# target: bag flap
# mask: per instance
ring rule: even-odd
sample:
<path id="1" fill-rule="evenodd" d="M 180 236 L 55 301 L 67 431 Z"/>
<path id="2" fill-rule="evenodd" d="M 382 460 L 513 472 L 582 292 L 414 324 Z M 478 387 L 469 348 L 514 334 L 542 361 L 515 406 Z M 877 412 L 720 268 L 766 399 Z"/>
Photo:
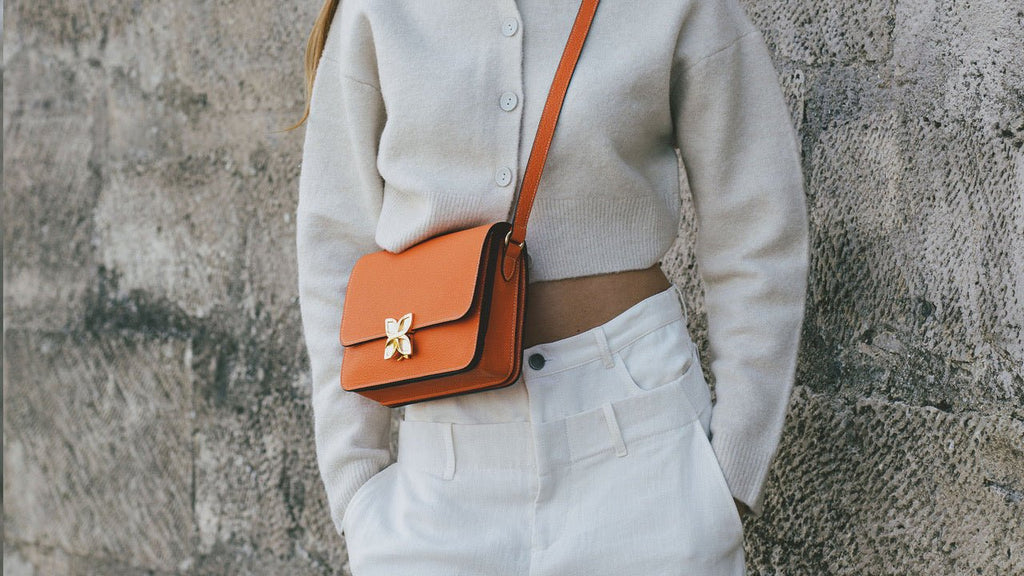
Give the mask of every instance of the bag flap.
<path id="1" fill-rule="evenodd" d="M 340 343 L 349 346 L 370 340 L 386 337 L 385 318 L 397 320 L 407 313 L 412 313 L 411 331 L 464 317 L 470 310 L 480 281 L 479 274 L 485 258 L 490 236 L 504 233 L 509 223 L 497 222 L 439 235 L 414 245 L 399 253 L 383 250 L 365 255 L 358 260 L 352 269 L 345 297 L 340 333 Z"/>

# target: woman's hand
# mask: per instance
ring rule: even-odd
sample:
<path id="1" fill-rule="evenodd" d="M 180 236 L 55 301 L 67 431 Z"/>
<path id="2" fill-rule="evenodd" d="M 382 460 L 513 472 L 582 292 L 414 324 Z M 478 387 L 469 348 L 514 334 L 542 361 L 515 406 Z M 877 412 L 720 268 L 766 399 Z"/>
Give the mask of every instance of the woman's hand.
<path id="1" fill-rule="evenodd" d="M 744 503 L 735 498 L 733 498 L 735 504 L 738 512 L 741 518 L 744 518 L 746 514 L 750 512 L 749 507 Z"/>

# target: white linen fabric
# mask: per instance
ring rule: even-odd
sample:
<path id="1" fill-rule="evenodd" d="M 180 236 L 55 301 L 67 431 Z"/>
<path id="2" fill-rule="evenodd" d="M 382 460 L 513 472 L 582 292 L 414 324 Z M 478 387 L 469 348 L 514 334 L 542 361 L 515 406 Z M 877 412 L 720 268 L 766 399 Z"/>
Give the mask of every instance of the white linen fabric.
<path id="1" fill-rule="evenodd" d="M 519 576 L 580 574 L 618 576 L 623 574 L 741 576 L 745 573 L 742 524 L 708 438 L 712 410 L 710 393 L 689 334 L 679 292 L 674 286 L 640 302 L 599 326 L 563 339 L 526 348 L 527 357 L 542 357 L 545 362 L 528 364 L 512 389 L 527 400 L 524 412 L 507 421 L 417 421 L 408 413 L 400 425 L 398 460 L 358 489 L 343 520 L 352 573 L 357 576 L 481 574 Z"/>

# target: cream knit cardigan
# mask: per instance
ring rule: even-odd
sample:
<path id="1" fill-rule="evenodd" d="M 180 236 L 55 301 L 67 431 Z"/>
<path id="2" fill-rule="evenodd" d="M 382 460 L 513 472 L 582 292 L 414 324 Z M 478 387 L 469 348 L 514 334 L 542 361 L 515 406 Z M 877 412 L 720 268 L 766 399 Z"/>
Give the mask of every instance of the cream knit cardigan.
<path id="1" fill-rule="evenodd" d="M 696 256 L 706 289 L 710 369 L 717 380 L 711 442 L 733 495 L 761 514 L 762 488 L 777 449 L 793 381 L 807 284 L 808 228 L 798 139 L 764 38 L 736 0 L 604 0 L 599 6 L 565 99 L 527 230 L 531 282 L 647 267 L 658 262 L 676 239 L 680 204 L 678 147 L 697 216 Z M 542 108 L 579 2 L 558 0 L 438 0 L 343 0 L 332 23 L 314 85 L 305 135 L 297 210 L 298 285 L 304 334 L 311 362 L 316 455 L 338 533 L 348 502 L 367 479 L 389 464 L 389 409 L 340 388 L 340 318 L 350 270 L 359 256 L 382 249 L 398 252 L 432 235 L 511 218 Z"/>

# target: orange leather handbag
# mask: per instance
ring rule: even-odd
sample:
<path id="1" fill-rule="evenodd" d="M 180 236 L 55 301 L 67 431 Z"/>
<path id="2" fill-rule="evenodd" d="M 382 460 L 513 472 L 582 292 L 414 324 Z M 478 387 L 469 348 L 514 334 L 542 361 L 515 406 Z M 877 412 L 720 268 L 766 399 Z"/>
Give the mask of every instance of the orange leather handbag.
<path id="1" fill-rule="evenodd" d="M 504 387 L 517 381 L 521 369 L 522 337 L 528 269 L 525 239 L 527 222 L 565 94 L 599 1 L 582 0 L 545 104 L 527 166 L 513 224 L 503 221 L 436 235 L 398 253 L 382 250 L 358 258 L 351 272 L 345 298 L 339 337 L 343 349 L 341 387 L 391 407 L 443 397 Z"/>

